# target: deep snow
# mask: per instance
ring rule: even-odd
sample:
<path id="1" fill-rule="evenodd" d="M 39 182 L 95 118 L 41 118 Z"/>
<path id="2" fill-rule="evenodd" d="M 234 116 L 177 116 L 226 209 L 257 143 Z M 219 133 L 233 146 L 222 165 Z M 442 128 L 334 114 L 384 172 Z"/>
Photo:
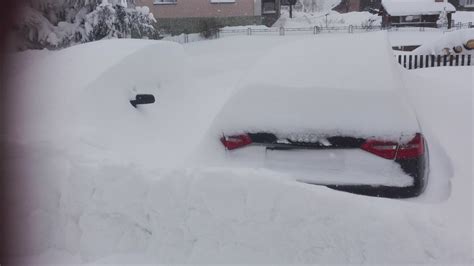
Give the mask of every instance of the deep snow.
<path id="1" fill-rule="evenodd" d="M 474 50 L 468 50 L 463 46 L 469 41 L 474 39 L 474 29 L 464 29 L 446 33 L 435 41 L 426 44 L 419 47 L 413 51 L 414 54 L 431 55 L 444 55 L 448 53 L 454 55 L 458 54 L 462 55 L 462 54 L 466 55 L 470 54 L 474 57 Z M 454 47 L 460 47 L 462 51 L 457 53 L 454 51 Z"/>
<path id="2" fill-rule="evenodd" d="M 375 137 L 396 140 L 402 135 L 410 136 L 420 131 L 416 118 L 411 107 L 407 105 L 399 91 L 402 83 L 398 69 L 385 32 L 379 32 L 372 34 L 342 35 L 326 36 L 322 38 L 305 38 L 276 46 L 260 57 L 248 72 L 216 119 L 216 133 L 232 134 L 244 130 L 251 132 L 269 132 L 285 134 L 298 133 L 313 133 L 329 136 Z M 345 48 L 347 42 L 351 43 L 351 50 Z M 349 98 L 351 104 L 343 104 Z M 358 51 L 355 55 L 352 48 Z M 283 67 L 274 68 L 277 64 Z M 372 121 L 370 124 L 361 121 Z"/>
<path id="3" fill-rule="evenodd" d="M 446 67 L 409 71 L 399 68 L 406 88 L 403 92 L 414 106 L 429 144 L 431 159 L 431 177 L 426 193 L 419 198 L 408 200 L 390 200 L 359 196 L 294 182 L 288 174 L 256 168 L 210 167 L 199 160 L 208 153 L 220 152 L 201 143 L 216 115 L 233 92 L 246 78 L 256 61 L 267 53 L 268 48 L 314 36 L 274 37 L 244 36 L 189 44 L 184 46 L 164 42 L 115 40 L 92 43 L 54 52 L 29 52 L 13 56 L 21 60 L 12 71 L 11 87 L 15 89 L 12 122 L 7 144 L 10 151 L 8 162 L 17 172 L 8 176 L 8 181 L 18 185 L 22 179 L 28 185 L 11 191 L 11 208 L 16 211 L 19 235 L 27 236 L 24 249 L 14 250 L 19 259 L 31 262 L 113 262 L 196 262 L 363 263 L 472 263 L 472 109 L 473 67 Z M 157 104 L 134 109 L 128 102 L 135 88 L 136 92 L 149 91 L 157 94 Z"/>

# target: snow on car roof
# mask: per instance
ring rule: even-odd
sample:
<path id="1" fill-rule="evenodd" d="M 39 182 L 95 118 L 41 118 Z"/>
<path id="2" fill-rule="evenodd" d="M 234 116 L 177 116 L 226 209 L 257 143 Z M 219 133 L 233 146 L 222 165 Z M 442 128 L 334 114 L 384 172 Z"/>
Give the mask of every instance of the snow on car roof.
<path id="1" fill-rule="evenodd" d="M 385 9 L 390 15 L 394 16 L 417 15 L 423 15 L 438 14 L 446 9 L 447 12 L 455 12 L 456 10 L 454 6 L 449 3 L 439 2 L 435 2 L 435 0 L 382 0 L 382 4 Z"/>
<path id="2" fill-rule="evenodd" d="M 396 64 L 385 33 L 360 34 L 310 38 L 282 45 L 269 52 L 249 71 L 241 86 L 223 107 L 221 114 L 217 119 L 217 130 L 229 134 L 245 131 L 251 132 L 268 131 L 279 134 L 314 133 L 325 135 L 345 135 L 367 137 L 374 136 L 390 138 L 398 138 L 402 134 L 413 134 L 419 130 L 416 118 L 411 108 L 400 96 L 401 80 L 399 76 L 400 68 Z"/>
<path id="3" fill-rule="evenodd" d="M 280 45 L 264 54 L 256 64 L 247 74 L 244 78 L 244 84 L 257 83 L 272 84 L 291 87 L 315 87 L 341 89 L 372 90 L 397 89 L 401 87 L 398 68 L 388 38 L 387 33 L 383 32 L 345 35 L 330 35 L 310 36 Z"/>

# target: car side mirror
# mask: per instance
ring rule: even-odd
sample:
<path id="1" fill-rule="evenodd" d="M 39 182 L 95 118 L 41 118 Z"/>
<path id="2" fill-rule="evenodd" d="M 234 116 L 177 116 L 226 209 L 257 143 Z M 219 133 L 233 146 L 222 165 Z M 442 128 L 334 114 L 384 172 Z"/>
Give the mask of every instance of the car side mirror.
<path id="1" fill-rule="evenodd" d="M 155 103 L 155 97 L 151 94 L 137 94 L 135 100 L 130 100 L 130 102 L 132 105 L 132 106 L 136 108 L 138 106 L 136 105 L 146 104 L 150 104 Z"/>

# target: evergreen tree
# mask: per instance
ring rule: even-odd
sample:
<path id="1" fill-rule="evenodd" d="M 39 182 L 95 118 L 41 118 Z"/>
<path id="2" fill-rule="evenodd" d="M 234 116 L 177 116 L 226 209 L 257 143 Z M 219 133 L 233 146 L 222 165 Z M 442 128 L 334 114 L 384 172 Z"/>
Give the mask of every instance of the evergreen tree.
<path id="1" fill-rule="evenodd" d="M 29 0 L 15 26 L 14 30 L 18 45 L 18 49 L 40 49 L 44 48 L 53 49 L 68 47 L 75 44 L 110 38 L 150 38 L 155 39 L 159 37 L 158 32 L 153 25 L 156 21 L 147 7 L 136 7 L 133 0 Z"/>

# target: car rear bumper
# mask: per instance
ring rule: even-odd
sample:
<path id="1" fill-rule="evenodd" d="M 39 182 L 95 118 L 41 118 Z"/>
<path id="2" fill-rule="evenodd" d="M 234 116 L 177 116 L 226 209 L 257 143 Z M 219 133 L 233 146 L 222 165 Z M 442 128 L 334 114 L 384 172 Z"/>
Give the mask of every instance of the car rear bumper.
<path id="1" fill-rule="evenodd" d="M 327 185 L 328 188 L 362 195 L 379 197 L 394 198 L 409 198 L 416 197 L 423 193 L 427 185 L 429 172 L 429 156 L 427 148 L 424 155 L 415 159 L 397 160 L 396 161 L 402 168 L 404 172 L 413 177 L 413 185 L 406 187 L 381 186 L 361 185 Z"/>

